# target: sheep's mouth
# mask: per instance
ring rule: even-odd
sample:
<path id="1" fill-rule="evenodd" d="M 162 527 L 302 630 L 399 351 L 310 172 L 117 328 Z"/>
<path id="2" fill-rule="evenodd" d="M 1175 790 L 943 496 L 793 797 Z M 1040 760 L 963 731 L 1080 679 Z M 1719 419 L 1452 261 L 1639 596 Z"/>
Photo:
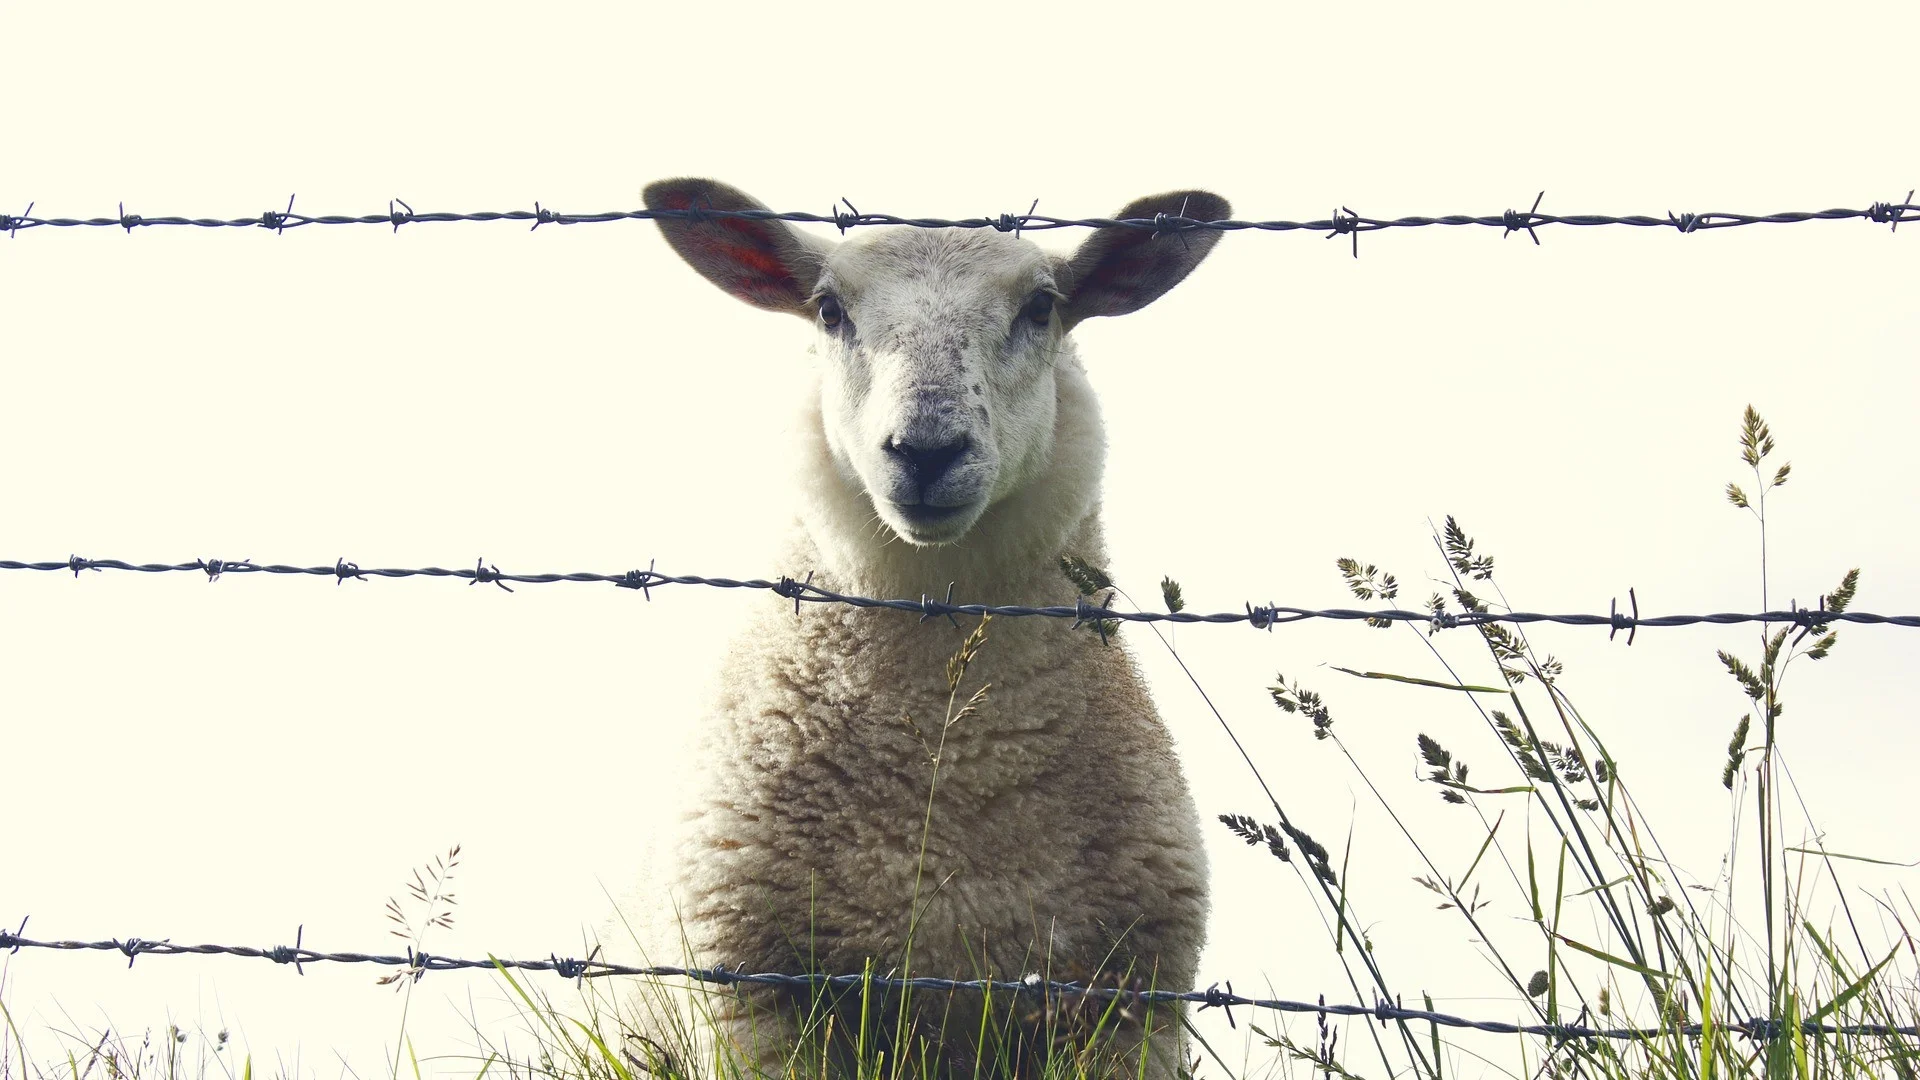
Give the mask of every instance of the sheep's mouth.
<path id="1" fill-rule="evenodd" d="M 900 522 L 895 531 L 912 544 L 935 545 L 953 542 L 965 534 L 978 516 L 980 508 L 977 503 L 970 502 L 956 506 L 936 506 L 923 503 L 905 504 L 895 502 L 890 508 Z"/>
<path id="2" fill-rule="evenodd" d="M 958 506 L 945 507 L 922 504 L 896 504 L 896 508 L 904 518 L 915 524 L 937 524 L 951 520 L 960 516 L 972 508 L 966 504 Z"/>

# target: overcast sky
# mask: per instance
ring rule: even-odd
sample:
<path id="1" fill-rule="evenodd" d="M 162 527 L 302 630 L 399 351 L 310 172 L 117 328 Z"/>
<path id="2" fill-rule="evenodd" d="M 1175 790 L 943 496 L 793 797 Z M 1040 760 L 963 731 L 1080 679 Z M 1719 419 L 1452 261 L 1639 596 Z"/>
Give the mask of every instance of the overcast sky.
<path id="1" fill-rule="evenodd" d="M 0 212 L 61 216 L 260 213 L 382 213 L 396 196 L 417 210 L 632 209 L 651 178 L 712 174 L 779 208 L 967 216 L 1026 210 L 1082 217 L 1173 186 L 1213 188 L 1248 219 L 1500 212 L 1625 213 L 1810 210 L 1900 199 L 1920 178 L 1920 145 L 1890 118 L 1913 83 L 1904 4 L 1839 3 L 1821 11 L 1751 4 L 1078 6 L 674 8 L 583 4 L 68 5 L 0 5 Z M 1352 555 L 1396 572 L 1416 605 L 1443 570 L 1429 527 L 1455 513 L 1481 543 L 1517 609 L 1598 612 L 1633 587 L 1645 614 L 1758 609 L 1762 586 L 1755 522 L 1725 503 L 1743 406 L 1767 416 L 1794 477 L 1769 503 L 1771 600 L 1810 602 L 1859 565 L 1863 611 L 1920 612 L 1913 544 L 1920 234 L 1854 221 L 1699 232 L 1643 229 L 1417 229 L 1330 240 L 1308 233 L 1231 235 L 1182 287 L 1143 312 L 1077 332 L 1112 432 L 1105 505 L 1117 579 L 1145 604 L 1170 573 L 1196 610 L 1347 604 L 1333 560 Z M 765 550 L 785 519 L 776 464 L 808 337 L 800 323 L 740 306 L 688 271 L 644 221 L 565 227 L 481 224 L 245 230 L 32 228 L 0 243 L 0 558 L 452 565 L 777 577 Z M 421 861 L 463 843 L 457 924 L 427 940 L 434 953 L 531 957 L 574 951 L 623 882 L 725 642 L 766 593 L 549 584 L 506 593 L 452 582 L 0 573 L 0 920 L 37 936 L 210 942 L 389 950 L 382 906 Z M 1425 871 L 1348 763 L 1265 696 L 1277 671 L 1325 693 L 1347 746 L 1450 873 L 1463 872 L 1480 834 L 1416 778 L 1415 733 L 1440 737 L 1499 785 L 1519 780 L 1459 696 L 1348 678 L 1325 665 L 1443 677 L 1416 630 L 1317 624 L 1181 628 L 1177 645 L 1303 827 L 1351 856 L 1350 880 L 1382 965 L 1405 998 L 1492 1019 L 1522 1014 L 1459 921 L 1410 880 Z M 376 1074 L 400 1024 L 398 1002 L 365 968 L 277 969 L 258 961 L 32 953 L 7 961 L 5 1002 L 25 1030 L 231 1026 L 262 1064 L 299 1055 L 301 1075 Z M 1718 773 L 1742 698 L 1713 653 L 1755 649 L 1751 627 L 1643 630 L 1632 647 L 1590 628 L 1531 631 L 1616 757 L 1686 882 L 1717 881 L 1731 813 Z M 1847 628 L 1832 659 L 1791 673 L 1782 738 L 1800 792 L 1834 850 L 1911 861 L 1914 629 Z M 1307 889 L 1210 820 L 1265 808 L 1222 731 L 1151 635 L 1129 629 L 1208 818 L 1217 904 L 1202 978 L 1296 999 L 1350 999 Z M 496 980 L 435 974 L 417 986 L 412 1025 L 422 1054 L 461 1052 L 461 1012 L 492 1025 L 512 1013 Z M 1545 965 L 1511 881 L 1490 877 L 1491 917 L 1514 961 Z M 1497 678 L 1464 630 L 1437 639 L 1470 681 Z M 1912 888 L 1911 871 L 1856 871 L 1849 888 Z M 1523 858 L 1526 805 L 1512 797 L 1504 840 Z M 1083 233 L 1035 235 L 1062 250 Z"/>

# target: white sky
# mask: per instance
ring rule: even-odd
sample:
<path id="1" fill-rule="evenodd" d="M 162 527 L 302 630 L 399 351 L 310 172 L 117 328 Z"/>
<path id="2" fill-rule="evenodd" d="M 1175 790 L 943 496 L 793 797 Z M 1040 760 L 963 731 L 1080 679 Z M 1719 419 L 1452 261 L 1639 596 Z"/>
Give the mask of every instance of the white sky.
<path id="1" fill-rule="evenodd" d="M 0 210 L 62 216 L 260 213 L 381 212 L 395 195 L 421 210 L 634 208 L 646 180 L 687 172 L 725 178 L 777 208 L 964 216 L 1022 210 L 1090 216 L 1175 185 L 1218 189 L 1244 219 L 1491 212 L 1532 202 L 1558 213 L 1816 209 L 1897 199 L 1920 178 L 1920 145 L 1890 118 L 1913 81 L 1902 5 L 1561 5 L 1077 6 L 671 8 L 610 5 L 68 5 L 0 4 Z M 1416 607 L 1441 569 L 1426 523 L 1456 513 L 1498 562 L 1507 597 L 1524 610 L 1598 611 L 1636 587 L 1644 613 L 1755 609 L 1761 600 L 1754 524 L 1724 503 L 1741 407 L 1760 407 L 1796 471 L 1772 505 L 1773 600 L 1810 600 L 1859 565 L 1863 611 L 1920 612 L 1913 489 L 1919 234 L 1856 222 L 1713 231 L 1544 228 L 1541 247 L 1485 229 L 1399 231 L 1329 242 L 1310 234 L 1231 234 L 1189 282 L 1146 312 L 1079 332 L 1113 435 L 1105 506 L 1117 577 L 1145 603 L 1172 573 L 1196 610 L 1347 604 L 1332 561 L 1347 554 L 1393 569 Z M 0 558 L 228 559 L 615 571 L 778 576 L 759 551 L 782 518 L 771 464 L 807 331 L 724 298 L 675 259 L 645 222 L 528 230 L 510 223 L 221 231 L 36 229 L 0 243 Z M 427 944 L 449 955 L 566 955 L 621 880 L 729 631 L 767 594 L 530 585 L 512 596 L 453 582 L 0 574 L 0 922 L 31 914 L 31 936 L 241 943 L 388 950 L 381 905 L 431 855 L 462 842 L 458 922 Z M 1462 926 L 1409 880 L 1423 870 L 1337 753 L 1265 699 L 1276 670 L 1326 693 L 1348 746 L 1455 874 L 1479 837 L 1414 778 L 1416 731 L 1439 736 L 1493 784 L 1514 782 L 1477 717 L 1453 696 L 1349 679 L 1320 665 L 1438 676 L 1413 632 L 1311 625 L 1182 629 L 1179 646 L 1302 824 L 1338 851 L 1353 830 L 1351 875 L 1382 964 L 1406 998 L 1481 1017 L 1518 1014 Z M 303 979 L 260 962 L 29 953 L 10 960 L 4 1000 L 25 1029 L 232 1025 L 262 1064 L 299 1055 L 302 1074 L 379 1073 L 400 1009 L 369 968 L 313 967 Z M 1537 629 L 1680 865 L 1710 883 L 1728 843 L 1720 764 L 1742 699 L 1712 654 L 1753 648 L 1752 629 L 1645 630 L 1631 649 L 1593 629 Z M 1790 681 L 1783 739 L 1801 789 L 1834 849 L 1894 860 L 1920 859 L 1911 828 L 1913 630 L 1860 627 Z M 1348 999 L 1307 894 L 1283 869 L 1210 825 L 1217 902 L 1203 977 L 1299 999 Z M 1181 746 L 1205 816 L 1263 808 L 1217 726 L 1148 634 L 1129 633 Z M 412 1024 L 421 1053 L 456 1053 L 467 1000 L 487 1024 L 509 1013 L 497 981 L 438 974 L 419 985 Z M 1487 880 L 1515 964 L 1542 967 L 1511 884 Z M 1494 678 L 1465 631 L 1442 639 L 1474 681 Z M 1859 887 L 1912 887 L 1911 872 L 1855 873 Z M 1516 853 L 1525 807 L 1505 805 Z"/>

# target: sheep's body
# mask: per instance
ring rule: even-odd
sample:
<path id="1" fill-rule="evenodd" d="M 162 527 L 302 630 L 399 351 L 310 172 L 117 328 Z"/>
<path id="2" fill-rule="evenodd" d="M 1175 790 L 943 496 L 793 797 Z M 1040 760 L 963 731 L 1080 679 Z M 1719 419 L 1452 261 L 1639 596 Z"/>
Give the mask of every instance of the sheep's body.
<path id="1" fill-rule="evenodd" d="M 1093 977 L 1182 990 L 1192 987 L 1206 916 L 1206 868 L 1195 810 L 1168 735 L 1125 648 L 1050 619 L 993 621 L 956 694 L 949 690 L 948 661 L 966 636 L 945 621 L 834 605 L 769 606 L 730 652 L 664 882 L 677 910 L 650 944 L 653 962 L 742 965 L 749 971 L 909 973 L 950 978 Z M 984 266 L 989 280 L 1038 265 L 1050 291 L 1054 272 L 1086 282 L 1089 269 L 1051 261 L 1013 237 L 941 233 L 878 238 L 858 260 L 834 255 L 816 275 L 851 293 L 841 315 L 863 329 L 828 327 L 820 394 L 808 401 L 793 459 L 801 512 L 783 565 L 829 589 L 883 596 L 941 595 L 950 581 L 969 602 L 1059 603 L 1062 554 L 1105 561 L 1096 508 L 1105 445 L 1097 403 L 1062 323 L 1105 310 L 1053 314 L 1050 330 L 1027 305 L 986 362 L 970 369 L 966 352 L 994 330 L 960 280 Z M 785 1071 L 809 1006 L 805 996 L 755 991 L 718 995 L 708 1002 L 714 1032 L 767 1072 Z M 920 995 L 905 1016 L 938 1071 L 971 1076 L 982 1024 L 978 994 Z M 1053 1034 L 1086 1035 L 1032 1000 L 1004 1001 L 989 1017 L 986 1054 L 1015 1056 L 1028 1076 Z M 1106 1049 L 1137 1069 L 1136 1047 L 1148 1031 L 1148 1075 L 1173 1080 L 1179 1063 L 1178 1010 L 1161 1006 L 1108 1019 Z M 716 273 L 708 249 L 668 228 L 683 256 L 738 295 L 769 307 L 764 291 Z M 957 503 L 975 516 L 954 538 L 918 536 Z M 1016 343 L 1039 357 L 1024 372 L 993 369 Z M 862 431 L 880 393 L 909 401 Z M 842 1004 L 834 1021 L 850 1039 L 861 1013 Z M 989 688 L 969 716 L 947 723 L 982 684 Z M 890 381 L 879 369 L 900 355 L 909 374 Z M 930 466 L 929 444 L 960 447 Z M 886 1032 L 892 1006 L 866 1014 Z M 790 265 L 818 246 L 780 251 Z M 738 236 L 715 231 L 737 261 Z M 657 184 L 648 204 L 673 205 Z M 890 508 L 888 491 L 914 501 Z"/>

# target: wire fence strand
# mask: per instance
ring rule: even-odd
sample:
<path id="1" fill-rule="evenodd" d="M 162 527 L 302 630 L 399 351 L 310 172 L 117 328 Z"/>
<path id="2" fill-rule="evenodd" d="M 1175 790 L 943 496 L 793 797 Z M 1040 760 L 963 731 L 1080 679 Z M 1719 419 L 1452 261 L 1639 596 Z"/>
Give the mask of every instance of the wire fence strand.
<path id="1" fill-rule="evenodd" d="M 986 229 L 1014 233 L 1074 228 L 1128 228 L 1171 234 L 1199 231 L 1303 232 L 1351 238 L 1355 257 L 1359 234 L 1384 230 L 1442 226 L 1498 228 L 1504 237 L 1523 231 L 1538 246 L 1540 228 L 1551 226 L 1612 226 L 1671 229 L 1683 234 L 1761 224 L 1796 224 L 1814 221 L 1862 220 L 1896 229 L 1901 222 L 1920 220 L 1920 207 L 1911 188 L 1903 200 L 1872 202 L 1865 207 L 1758 214 L 1720 211 L 1622 215 L 1542 213 L 1543 191 L 1525 212 L 1510 208 L 1496 214 L 1372 217 L 1342 205 L 1324 218 L 1301 220 L 1206 220 L 1162 213 L 1150 218 L 1068 218 L 1032 213 L 962 218 L 913 217 L 861 212 L 843 198 L 824 214 L 799 211 L 692 209 L 645 209 L 573 213 L 557 211 L 536 202 L 533 209 L 470 212 L 416 211 L 402 199 L 391 199 L 386 214 L 345 215 L 296 213 L 292 196 L 284 209 L 230 217 L 131 214 L 121 202 L 113 216 L 75 217 L 34 216 L 32 202 L 21 215 L 0 213 L 0 231 L 12 236 L 33 229 L 118 228 L 130 234 L 137 229 L 172 226 L 223 229 L 261 228 L 277 233 L 308 226 L 349 225 L 387 225 L 397 234 L 402 225 L 460 222 L 531 222 L 531 227 L 664 219 L 691 220 L 735 219 L 831 225 L 843 234 L 851 229 L 875 226 L 929 228 Z"/>
<path id="2" fill-rule="evenodd" d="M 1231 981 L 1195 991 L 1153 990 L 1048 980 L 1035 973 L 1016 980 L 881 977 L 868 974 L 800 974 L 657 965 L 642 967 L 550 955 L 544 960 L 462 959 L 409 949 L 405 955 L 321 951 L 304 946 L 302 929 L 296 932 L 296 945 L 262 947 L 209 944 L 176 944 L 167 939 L 126 938 L 42 941 L 24 937 L 25 919 L 17 932 L 0 931 L 0 951 L 116 952 L 127 957 L 129 968 L 141 956 L 207 955 L 262 959 L 293 967 L 302 975 L 307 963 L 368 964 L 396 968 L 398 977 L 418 980 L 433 971 L 489 969 L 551 972 L 570 980 L 616 976 L 675 977 L 726 987 L 765 986 L 793 989 L 844 989 L 865 985 L 888 991 L 971 992 L 1058 998 L 1076 996 L 1156 1002 L 1184 1002 L 1223 1010 L 1232 1024 L 1232 1008 L 1243 1007 L 1283 1012 L 1370 1018 L 1380 1022 L 1411 1021 L 1491 1033 L 1540 1036 L 1559 1042 L 1576 1039 L 1641 1040 L 1678 1034 L 1699 1038 L 1701 1024 L 1657 1028 L 1595 1027 L 1582 1024 L 1522 1024 L 1472 1019 L 1431 1010 L 1409 1009 L 1383 999 L 1370 1006 L 1249 997 L 1233 992 Z M 1807 1020 L 1799 1026 L 1804 1034 L 1920 1038 L 1920 1027 L 1876 1024 L 1832 1025 Z M 1759 1041 L 1775 1039 L 1791 1029 L 1785 1023 L 1763 1018 L 1716 1020 L 1716 1027 Z"/>
<path id="3" fill-rule="evenodd" d="M 636 591 L 651 599 L 651 589 L 675 584 L 769 591 L 794 603 L 796 615 L 804 603 L 896 610 L 928 618 L 970 616 L 1057 618 L 1103 630 L 1108 622 L 1160 622 L 1202 624 L 1243 624 L 1270 631 L 1274 626 L 1316 620 L 1426 624 L 1432 631 L 1498 623 L 1521 624 L 1540 623 L 1608 627 L 1611 635 L 1627 630 L 1630 645 L 1638 628 L 1756 623 L 1794 625 L 1811 634 L 1839 623 L 1920 628 L 1920 616 L 1827 610 L 1824 596 L 1813 606 L 1761 612 L 1641 616 L 1636 593 L 1629 589 L 1629 610 L 1621 611 L 1616 598 L 1608 614 L 1552 614 L 1525 612 L 1329 608 L 1317 609 L 1247 602 L 1240 612 L 1199 613 L 1119 610 L 1111 607 L 1112 591 L 1098 604 L 1081 594 L 1072 605 L 997 605 L 954 602 L 951 583 L 943 598 L 889 599 L 839 593 L 801 578 L 747 579 L 665 574 L 650 567 L 615 573 L 580 572 L 520 574 L 506 572 L 480 558 L 472 568 L 364 568 L 341 557 L 332 565 L 303 566 L 210 558 L 178 563 L 141 563 L 70 556 L 66 559 L 39 561 L 0 560 L 0 570 L 56 572 L 69 571 L 78 579 L 83 572 L 112 570 L 151 574 L 198 573 L 211 583 L 233 575 L 265 574 L 332 578 L 335 583 L 419 577 L 451 578 L 513 592 L 509 584 L 598 583 Z"/>

